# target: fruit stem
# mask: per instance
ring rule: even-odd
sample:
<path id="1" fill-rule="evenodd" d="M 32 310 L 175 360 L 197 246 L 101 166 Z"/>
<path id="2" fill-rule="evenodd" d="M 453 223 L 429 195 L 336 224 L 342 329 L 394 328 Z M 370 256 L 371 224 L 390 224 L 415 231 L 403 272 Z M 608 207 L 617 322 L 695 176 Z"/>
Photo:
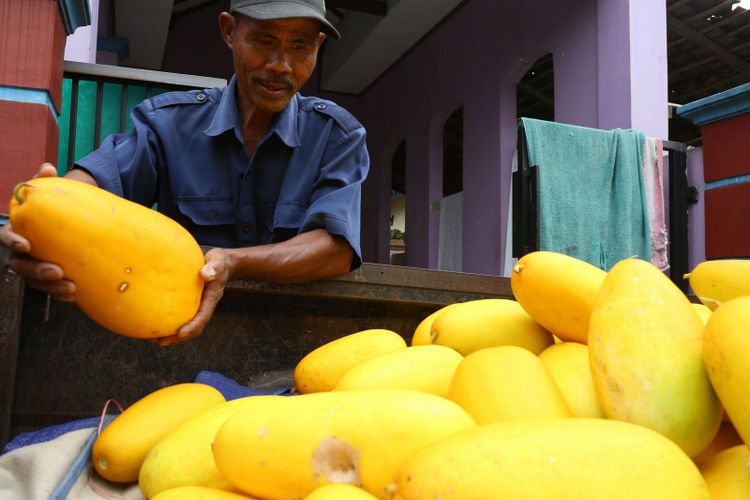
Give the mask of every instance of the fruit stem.
<path id="1" fill-rule="evenodd" d="M 684 274 L 683 275 L 683 279 L 689 279 L 689 278 L 691 274 L 692 273 L 686 273 Z"/>
<path id="2" fill-rule="evenodd" d="M 520 273 L 524 266 L 523 264 L 517 264 L 513 267 L 512 271 L 515 273 Z"/>
<path id="3" fill-rule="evenodd" d="M 15 198 L 19 205 L 23 203 L 26 198 L 21 192 L 21 188 L 25 187 L 29 187 L 33 188 L 33 185 L 26 182 L 22 182 L 16 184 L 13 189 L 13 197 Z"/>

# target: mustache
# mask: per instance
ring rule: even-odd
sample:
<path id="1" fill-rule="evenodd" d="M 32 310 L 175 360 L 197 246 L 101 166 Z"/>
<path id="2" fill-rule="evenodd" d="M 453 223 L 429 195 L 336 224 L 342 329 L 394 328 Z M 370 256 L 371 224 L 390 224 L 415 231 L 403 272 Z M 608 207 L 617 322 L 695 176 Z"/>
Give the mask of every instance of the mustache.
<path id="1" fill-rule="evenodd" d="M 270 75 L 263 77 L 254 77 L 253 79 L 255 83 L 263 85 L 278 85 L 285 86 L 290 89 L 294 87 L 293 83 L 287 76 L 283 75 Z"/>

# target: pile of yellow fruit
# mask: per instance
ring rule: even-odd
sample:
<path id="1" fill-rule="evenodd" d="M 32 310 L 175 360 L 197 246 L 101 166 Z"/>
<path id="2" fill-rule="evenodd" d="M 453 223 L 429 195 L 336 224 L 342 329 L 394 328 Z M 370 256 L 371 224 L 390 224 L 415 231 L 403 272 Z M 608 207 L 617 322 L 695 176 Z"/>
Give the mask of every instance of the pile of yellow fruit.
<path id="1" fill-rule="evenodd" d="M 638 259 L 624 259 L 607 272 L 559 253 L 538 251 L 518 260 L 510 280 L 515 299 L 484 299 L 449 305 L 422 320 L 408 344 L 397 332 L 375 329 L 353 333 L 317 348 L 299 361 L 294 372 L 296 396 L 254 396 L 226 402 L 215 389 L 201 384 L 180 384 L 156 391 L 124 411 L 99 435 L 93 450 L 93 465 L 101 476 L 117 482 L 138 482 L 144 496 L 158 500 L 235 498 L 335 500 L 340 499 L 619 499 L 636 500 L 749 499 L 750 491 L 750 396 L 750 261 L 734 260 L 701 262 L 688 277 L 701 303 L 693 303 L 654 265 Z"/>

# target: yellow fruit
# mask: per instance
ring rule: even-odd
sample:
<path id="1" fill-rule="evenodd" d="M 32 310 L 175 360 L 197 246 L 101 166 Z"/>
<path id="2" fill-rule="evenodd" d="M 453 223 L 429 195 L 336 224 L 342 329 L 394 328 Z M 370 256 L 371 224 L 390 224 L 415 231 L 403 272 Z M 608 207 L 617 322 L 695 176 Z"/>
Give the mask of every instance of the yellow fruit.
<path id="1" fill-rule="evenodd" d="M 182 424 L 167 434 L 150 450 L 142 464 L 138 478 L 140 490 L 146 498 L 150 498 L 164 491 L 184 486 L 198 486 L 215 489 L 234 490 L 230 483 L 218 472 L 213 458 L 212 445 L 216 432 L 229 417 L 242 410 L 253 411 L 284 397 L 280 396 L 252 396 L 233 400 L 211 407 Z"/>
<path id="2" fill-rule="evenodd" d="M 642 500 L 710 500 L 708 490 L 696 466 L 675 444 L 661 435 L 646 428 L 624 422 L 601 419 L 553 419 L 549 420 L 507 422 L 487 425 L 456 434 L 422 449 L 400 469 L 396 496 L 403 500 L 429 499 L 456 500 L 511 499 Z"/>
<path id="3" fill-rule="evenodd" d="M 200 303 L 203 285 L 199 272 L 205 261 L 201 249 L 189 232 L 173 220 L 155 211 L 85 183 L 63 178 L 37 178 L 17 186 L 10 204 L 10 221 L 15 231 L 29 240 L 32 258 L 58 264 L 63 268 L 65 276 L 76 284 L 75 303 L 85 314 L 105 328 L 122 335 L 140 338 L 153 338 L 171 335 L 194 316 Z"/>
<path id="4" fill-rule="evenodd" d="M 505 345 L 517 345 L 537 354 L 554 343 L 552 335 L 531 318 L 516 301 L 506 299 L 482 299 L 454 304 L 437 317 L 432 324 L 431 331 L 433 343 L 453 348 L 464 356 L 484 348 Z"/>
<path id="5" fill-rule="evenodd" d="M 700 262 L 690 273 L 685 275 L 689 280 L 690 286 L 701 301 L 713 311 L 722 303 L 737 297 L 750 295 L 750 260 L 736 259 L 723 259 Z"/>
<path id="6" fill-rule="evenodd" d="M 595 296 L 606 276 L 606 272 L 582 260 L 560 253 L 548 251 L 536 251 L 525 255 L 518 260 L 510 277 L 511 287 L 515 298 L 536 321 L 563 341 L 572 341 L 586 344 L 588 340 L 588 330 L 589 320 Z"/>
<path id="7" fill-rule="evenodd" d="M 223 402 L 224 398 L 219 391 L 208 385 L 197 383 L 185 383 L 165 387 L 149 394 L 126 409 L 107 426 L 96 439 L 92 451 L 92 465 L 102 477 L 114 482 L 133 482 L 138 480 L 139 470 L 147 454 L 165 435 L 185 422 L 209 408 Z"/>
<path id="8" fill-rule="evenodd" d="M 703 323 L 688 299 L 658 268 L 643 260 L 623 259 L 610 270 L 598 294 L 591 315 L 589 339 L 590 366 L 598 399 L 607 418 L 629 421 L 658 431 L 676 442 L 690 456 L 695 456 L 707 448 L 718 430 L 722 415 L 722 409 L 703 366 Z"/>
<path id="9" fill-rule="evenodd" d="M 712 314 L 712 310 L 703 304 L 701 303 L 692 303 L 699 315 L 704 325 L 707 324 L 708 320 Z"/>
<path id="10" fill-rule="evenodd" d="M 750 496 L 750 450 L 746 445 L 741 444 L 720 452 L 707 460 L 700 468 L 711 495 L 712 500 L 747 500 Z"/>
<path id="11" fill-rule="evenodd" d="M 389 353 L 365 362 L 353 368 L 343 375 L 334 390 L 391 389 L 404 389 L 422 391 L 445 397 L 448 393 L 448 389 L 456 367 L 464 357 L 451 348 L 439 345 L 417 345 Z"/>
<path id="12" fill-rule="evenodd" d="M 365 390 L 328 392 L 294 396 L 254 412 L 240 412 L 229 418 L 217 433 L 214 444 L 214 456 L 219 471 L 236 487 L 250 494 L 269 499 L 297 499 L 328 483 L 336 482 L 360 486 L 378 498 L 388 498 L 396 480 L 397 468 L 417 450 L 448 435 L 476 426 L 470 416 L 455 403 L 431 394 L 414 391 L 392 390 Z"/>
<path id="13" fill-rule="evenodd" d="M 350 334 L 322 345 L 304 356 L 295 368 L 294 373 L 295 389 L 302 394 L 329 391 L 335 387 L 342 375 L 352 368 L 366 361 L 387 353 L 406 348 L 406 341 L 398 334 L 390 330 L 378 329 L 371 329 Z"/>
<path id="14" fill-rule="evenodd" d="M 705 450 L 697 456 L 693 457 L 693 461 L 700 467 L 705 461 L 720 452 L 724 450 L 744 443 L 731 422 L 727 421 L 722 421 L 720 428 L 714 439 L 706 450 Z"/>
<path id="15" fill-rule="evenodd" d="M 415 330 L 412 337 L 411 345 L 424 345 L 432 343 L 431 334 L 431 328 L 432 324 L 439 314 L 440 315 L 445 309 L 454 305 L 455 304 L 450 304 L 435 311 L 421 321 Z"/>
<path id="16" fill-rule="evenodd" d="M 589 364 L 589 354 L 587 345 L 573 342 L 562 342 L 549 347 L 539 355 L 539 359 L 552 377 L 564 397 L 571 414 L 575 417 L 604 418 L 594 387 Z"/>
<path id="17" fill-rule="evenodd" d="M 750 296 L 737 298 L 725 302 L 712 313 L 704 332 L 704 361 L 711 381 L 731 421 L 745 443 L 750 443 L 750 399 L 747 394 L 750 383 Z"/>
<path id="18" fill-rule="evenodd" d="M 466 356 L 456 369 L 450 387 L 449 398 L 461 406 L 472 416 L 478 425 L 510 420 L 529 419 L 563 418 L 572 416 L 562 394 L 552 378 L 537 357 L 527 350 L 516 346 L 500 346 L 480 350 Z"/>
<path id="19" fill-rule="evenodd" d="M 311 493 L 305 497 L 305 500 L 373 500 L 377 498 L 361 488 L 346 484 L 327 484 L 316 489 Z"/>
<path id="20" fill-rule="evenodd" d="M 253 498 L 248 496 L 223 490 L 197 486 L 184 486 L 166 490 L 151 498 L 151 500 L 247 500 Z"/>

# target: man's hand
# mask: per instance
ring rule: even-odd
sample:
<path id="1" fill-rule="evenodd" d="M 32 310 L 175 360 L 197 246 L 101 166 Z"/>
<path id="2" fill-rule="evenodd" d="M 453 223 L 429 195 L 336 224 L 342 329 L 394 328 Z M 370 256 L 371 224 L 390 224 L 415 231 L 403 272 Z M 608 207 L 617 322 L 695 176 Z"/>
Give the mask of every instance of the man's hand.
<path id="1" fill-rule="evenodd" d="M 205 281 L 202 299 L 198 311 L 193 319 L 178 329 L 175 335 L 161 338 L 154 341 L 161 346 L 176 345 L 198 336 L 211 318 L 216 307 L 224 292 L 225 287 L 231 276 L 233 261 L 229 252 L 219 248 L 214 248 L 205 253 L 205 263 L 200 272 L 201 276 Z"/>
<path id="2" fill-rule="evenodd" d="M 55 264 L 36 260 L 30 256 L 31 246 L 28 240 L 22 236 L 14 232 L 10 223 L 0 228 L 0 244 L 10 250 L 9 265 L 12 270 L 23 277 L 28 285 L 43 291 L 62 301 L 70 302 L 74 301 L 75 285 L 72 281 L 64 279 L 64 272 L 62 268 Z M 56 168 L 48 163 L 43 163 L 35 177 L 54 177 L 57 173 Z"/>
<path id="3" fill-rule="evenodd" d="M 342 275 L 350 270 L 353 257 L 353 250 L 344 238 L 332 235 L 322 228 L 297 235 L 288 241 L 258 246 L 229 249 L 213 248 L 207 252 L 201 274 L 206 282 L 200 307 L 194 318 L 178 329 L 175 335 L 153 340 L 161 346 L 177 344 L 199 335 L 212 316 L 217 304 L 223 295 L 225 286 L 230 279 L 241 278 L 264 281 L 299 283 Z"/>

